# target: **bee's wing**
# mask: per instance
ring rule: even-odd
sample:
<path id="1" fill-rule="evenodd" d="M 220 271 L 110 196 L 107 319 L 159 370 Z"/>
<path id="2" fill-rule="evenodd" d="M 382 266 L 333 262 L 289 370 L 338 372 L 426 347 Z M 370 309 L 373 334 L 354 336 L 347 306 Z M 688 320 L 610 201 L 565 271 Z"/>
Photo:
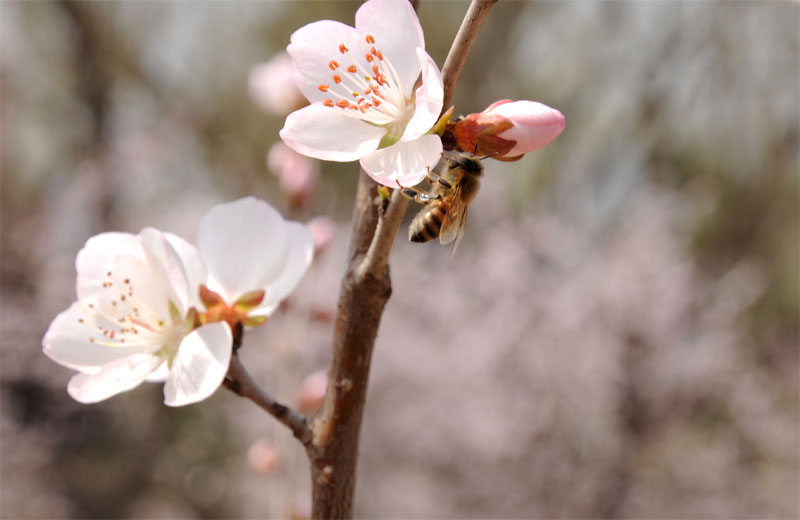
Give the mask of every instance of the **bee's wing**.
<path id="1" fill-rule="evenodd" d="M 456 190 L 453 200 L 448 211 L 445 215 L 442 222 L 440 233 L 440 242 L 443 244 L 454 242 L 451 252 L 452 257 L 465 230 L 468 213 L 468 205 L 464 200 L 461 194 L 461 187 L 459 186 Z"/>

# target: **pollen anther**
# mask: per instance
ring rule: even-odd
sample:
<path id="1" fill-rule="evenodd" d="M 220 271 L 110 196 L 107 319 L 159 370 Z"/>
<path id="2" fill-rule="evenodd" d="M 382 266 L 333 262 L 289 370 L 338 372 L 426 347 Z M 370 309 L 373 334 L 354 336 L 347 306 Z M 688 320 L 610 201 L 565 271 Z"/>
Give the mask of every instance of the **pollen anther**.
<path id="1" fill-rule="evenodd" d="M 366 37 L 366 42 L 369 44 L 373 44 L 375 43 L 375 39 L 374 38 L 371 34 L 367 34 Z"/>
<path id="2" fill-rule="evenodd" d="M 323 105 L 329 107 L 333 107 L 335 106 L 333 100 L 331 99 L 327 99 L 323 101 Z"/>
<path id="3" fill-rule="evenodd" d="M 338 74 L 334 74 L 333 77 L 335 84 L 338 84 L 342 82 L 342 78 Z"/>
<path id="4" fill-rule="evenodd" d="M 329 89 L 329 85 L 322 84 L 318 86 L 318 89 L 323 92 L 327 92 Z"/>
<path id="5" fill-rule="evenodd" d="M 329 64 L 330 69 L 332 70 L 336 70 L 339 66 L 338 62 L 335 60 L 331 60 Z"/>
<path id="6" fill-rule="evenodd" d="M 349 50 L 345 45 L 344 43 L 340 43 L 339 45 L 339 49 L 340 53 L 345 54 Z"/>
<path id="7" fill-rule="evenodd" d="M 357 72 L 357 68 L 356 65 L 350 65 L 347 69 L 347 71 L 351 73 L 355 73 Z"/>

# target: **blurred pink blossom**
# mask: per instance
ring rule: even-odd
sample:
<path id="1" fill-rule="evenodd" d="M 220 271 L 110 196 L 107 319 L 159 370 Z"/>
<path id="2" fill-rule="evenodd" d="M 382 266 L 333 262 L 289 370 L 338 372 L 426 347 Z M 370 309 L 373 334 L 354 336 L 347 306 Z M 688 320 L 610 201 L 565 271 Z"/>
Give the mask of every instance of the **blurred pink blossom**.
<path id="1" fill-rule="evenodd" d="M 248 89 L 251 99 L 263 110 L 268 113 L 280 116 L 284 116 L 306 105 L 306 99 L 298 89 L 293 78 L 291 58 L 284 51 L 272 57 L 269 61 L 253 66 L 249 72 Z"/>
<path id="2" fill-rule="evenodd" d="M 297 397 L 298 405 L 298 409 L 303 413 L 307 415 L 311 415 L 319 409 L 324 398 L 327 386 L 327 372 L 323 370 L 319 370 L 306 377 L 301 384 Z"/>
<path id="3" fill-rule="evenodd" d="M 317 185 L 318 173 L 317 161 L 296 152 L 280 141 L 273 144 L 268 153 L 267 160 L 267 165 L 270 171 L 280 179 L 280 188 L 289 198 L 292 206 L 301 208 L 313 193 Z"/>
<path id="4" fill-rule="evenodd" d="M 484 155 L 496 154 L 495 159 L 506 161 L 514 161 L 519 159 L 526 153 L 540 148 L 552 142 L 564 130 L 565 118 L 561 112 L 541 103 L 532 101 L 513 101 L 506 99 L 494 103 L 481 113 L 473 113 L 456 122 L 453 132 L 456 139 L 456 146 L 459 150 Z"/>
<path id="5" fill-rule="evenodd" d="M 335 223 L 329 217 L 321 216 L 313 219 L 306 224 L 306 226 L 311 232 L 314 239 L 315 252 L 315 256 L 317 256 L 324 251 L 334 238 L 336 230 Z"/>
<path id="6" fill-rule="evenodd" d="M 280 455 L 276 446 L 271 441 L 262 438 L 253 442 L 248 451 L 247 458 L 248 465 L 255 471 L 259 473 L 265 474 L 274 472 L 278 467 L 280 463 Z"/>

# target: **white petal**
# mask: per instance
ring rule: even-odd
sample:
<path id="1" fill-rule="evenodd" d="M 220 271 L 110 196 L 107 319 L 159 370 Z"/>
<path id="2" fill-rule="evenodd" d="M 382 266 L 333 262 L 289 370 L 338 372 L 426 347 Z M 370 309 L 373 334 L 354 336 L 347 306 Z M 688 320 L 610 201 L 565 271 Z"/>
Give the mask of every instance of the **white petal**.
<path id="1" fill-rule="evenodd" d="M 410 98 L 414 84 L 420 72 L 420 65 L 415 52 L 416 47 L 425 48 L 423 32 L 416 14 L 410 3 L 406 0 L 371 0 L 364 3 L 358 10 L 355 17 L 355 27 L 360 34 L 365 36 L 369 34 L 373 36 L 375 40 L 374 46 L 381 51 L 386 58 L 391 61 L 397 72 L 406 98 Z"/>
<path id="2" fill-rule="evenodd" d="M 413 141 L 400 141 L 388 147 L 376 151 L 361 159 L 361 165 L 368 174 L 377 182 L 393 188 L 398 188 L 398 182 L 404 186 L 413 186 L 421 182 L 426 176 L 429 168 L 433 168 L 440 159 L 442 148 L 441 140 L 438 135 L 430 134 Z"/>
<path id="3" fill-rule="evenodd" d="M 232 336 L 228 323 L 218 322 L 200 327 L 184 338 L 173 361 L 164 389 L 165 403 L 170 406 L 182 406 L 200 401 L 210 396 L 221 384 L 228 369 L 232 348 Z"/>
<path id="4" fill-rule="evenodd" d="M 314 241 L 313 236 L 306 226 L 296 222 L 288 222 L 290 242 L 289 251 L 285 268 L 278 278 L 267 288 L 266 296 L 262 305 L 251 311 L 250 315 L 271 315 L 282 301 L 292 292 L 301 280 L 312 260 L 314 249 Z"/>
<path id="5" fill-rule="evenodd" d="M 200 307 L 201 303 L 198 296 L 199 284 L 207 284 L 208 271 L 198 249 L 193 245 L 178 236 L 168 233 L 164 233 L 165 237 L 178 256 L 183 267 L 186 278 L 187 288 L 189 299 L 188 306 Z"/>
<path id="6" fill-rule="evenodd" d="M 281 139 L 290 147 L 301 154 L 323 160 L 338 161 L 354 161 L 375 150 L 382 138 L 387 133 L 385 129 L 346 115 L 342 109 L 327 107 L 318 102 L 292 113 L 286 118 L 285 125 L 280 132 Z"/>
<path id="7" fill-rule="evenodd" d="M 139 235 L 143 255 L 152 272 L 152 283 L 163 288 L 163 293 L 155 297 L 166 303 L 173 302 L 177 307 L 182 317 L 188 309 L 188 294 L 189 290 L 186 272 L 181 258 L 164 233 L 151 228 L 145 228 Z"/>
<path id="8" fill-rule="evenodd" d="M 95 296 L 102 288 L 110 262 L 118 255 L 139 255 L 138 236 L 127 233 L 110 232 L 96 235 L 90 238 L 79 252 L 76 259 L 77 279 L 76 287 L 78 299 Z"/>
<path id="9" fill-rule="evenodd" d="M 97 331 L 93 323 L 86 317 L 85 308 L 80 302 L 75 302 L 66 310 L 58 315 L 53 321 L 43 339 L 43 352 L 54 361 L 64 366 L 84 372 L 95 372 L 108 363 L 134 354 L 148 352 L 159 345 L 155 343 L 144 345 L 134 345 L 128 346 L 119 343 L 101 344 L 100 340 L 105 339 L 102 334 Z M 83 319 L 83 324 L 78 320 Z M 90 341 L 94 337 L 96 341 Z"/>
<path id="10" fill-rule="evenodd" d="M 319 85 L 324 84 L 332 85 L 334 72 L 329 66 L 331 60 L 336 60 L 344 69 L 355 61 L 339 50 L 340 44 L 344 44 L 350 54 L 361 57 L 370 50 L 363 38 L 354 28 L 338 22 L 327 20 L 323 20 L 306 25 L 294 32 L 291 37 L 291 42 L 287 49 L 287 53 L 291 56 L 294 69 L 294 78 L 298 88 L 310 102 L 321 101 L 331 96 L 319 90 Z"/>
<path id="11" fill-rule="evenodd" d="M 145 382 L 156 383 L 162 383 L 166 381 L 169 374 L 169 370 L 168 363 L 165 359 L 160 365 L 145 378 Z"/>
<path id="12" fill-rule="evenodd" d="M 68 393 L 76 400 L 83 403 L 94 403 L 108 398 L 119 393 L 132 389 L 142 383 L 148 374 L 157 368 L 162 361 L 160 357 L 144 354 L 136 354 L 109 363 L 103 366 L 99 372 L 90 375 L 81 373 L 72 377 L 68 385 Z"/>
<path id="13" fill-rule="evenodd" d="M 443 102 L 443 84 L 440 71 L 431 57 L 422 48 L 416 48 L 417 56 L 422 67 L 422 85 L 416 90 L 415 99 L 415 112 L 405 129 L 402 138 L 406 140 L 416 139 L 427 133 L 437 121 L 441 113 Z"/>
<path id="14" fill-rule="evenodd" d="M 266 202 L 250 197 L 215 206 L 205 215 L 200 224 L 198 234 L 198 245 L 209 271 L 209 285 L 211 289 L 220 292 L 230 304 L 234 302 L 241 294 L 266 287 L 283 271 L 288 253 L 289 236 L 287 227 L 280 214 Z"/>

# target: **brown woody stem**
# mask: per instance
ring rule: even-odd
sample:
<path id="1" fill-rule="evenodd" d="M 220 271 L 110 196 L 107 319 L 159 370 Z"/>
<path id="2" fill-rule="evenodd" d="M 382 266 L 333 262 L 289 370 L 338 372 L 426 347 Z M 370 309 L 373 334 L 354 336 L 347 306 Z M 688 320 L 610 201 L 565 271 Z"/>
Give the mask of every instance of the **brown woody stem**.
<path id="1" fill-rule="evenodd" d="M 312 469 L 312 518 L 352 518 L 356 478 L 356 467 L 361 423 L 367 391 L 371 358 L 374 344 L 384 307 L 391 294 L 388 259 L 397 232 L 409 202 L 395 189 L 385 213 L 379 213 L 377 184 L 361 171 L 354 211 L 352 232 L 347 263 L 340 290 L 333 343 L 333 354 L 329 371 L 327 390 L 321 409 L 311 421 L 312 439 L 306 446 Z M 496 0 L 473 0 L 452 46 L 443 70 L 444 94 L 444 109 L 448 108 L 457 79 L 478 31 Z"/>
<path id="2" fill-rule="evenodd" d="M 280 422 L 289 428 L 304 445 L 308 445 L 311 439 L 311 431 L 308 420 L 305 416 L 278 402 L 258 386 L 243 366 L 238 355 L 234 353 L 231 359 L 227 376 L 224 385 L 237 394 L 250 400 L 273 416 Z"/>

